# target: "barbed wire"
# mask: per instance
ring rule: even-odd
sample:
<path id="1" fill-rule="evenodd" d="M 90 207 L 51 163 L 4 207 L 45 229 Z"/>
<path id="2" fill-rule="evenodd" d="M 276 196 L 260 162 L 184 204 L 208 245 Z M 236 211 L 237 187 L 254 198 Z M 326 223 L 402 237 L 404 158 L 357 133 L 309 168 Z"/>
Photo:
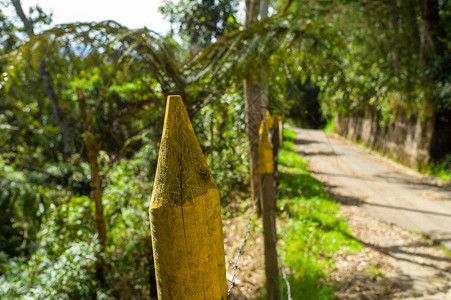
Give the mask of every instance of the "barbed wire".
<path id="1" fill-rule="evenodd" d="M 270 214 L 271 225 L 274 245 L 275 245 L 276 254 L 279 262 L 280 268 L 281 273 L 287 287 L 287 292 L 288 300 L 292 300 L 291 293 L 291 287 L 288 279 L 280 252 L 277 243 L 276 226 L 275 221 L 272 214 Z M 279 173 L 278 168 L 275 168 L 274 177 L 274 188 L 276 192 L 276 200 L 275 198 L 276 204 L 282 191 L 278 188 L 279 178 Z M 281 280 L 280 282 L 281 298 L 283 298 L 283 284 Z M 278 157 L 277 152 L 274 156 L 274 163 L 277 164 L 278 162 Z M 272 136 L 274 134 L 274 130 L 270 130 Z M 271 136 L 271 142 L 274 140 Z M 277 204 L 276 207 L 277 210 Z"/>
<path id="2" fill-rule="evenodd" d="M 248 219 L 246 235 L 237 251 L 237 255 L 234 262 L 232 261 L 229 263 L 232 265 L 232 269 L 233 271 L 231 283 L 228 289 L 227 294 L 227 298 L 229 298 L 231 291 L 235 288 L 236 288 L 235 284 L 236 278 L 236 272 L 239 268 L 238 263 L 240 257 L 243 251 L 243 249 L 248 240 L 250 236 L 250 232 L 252 225 L 252 217 L 256 214 L 257 210 L 258 200 L 260 196 L 260 191 L 255 198 L 253 202 L 253 210 L 251 214 Z M 262 185 L 265 184 L 263 180 Z"/>
<path id="3" fill-rule="evenodd" d="M 227 299 L 229 299 L 232 290 L 236 287 L 235 283 L 236 279 L 236 271 L 241 268 L 237 265 L 243 251 L 244 247 L 248 241 L 250 236 L 250 232 L 252 227 L 252 217 L 256 214 L 257 210 L 257 206 L 262 192 L 265 185 L 266 177 L 264 177 L 261 183 L 261 187 L 258 193 L 253 202 L 253 210 L 248 218 L 246 234 L 237 251 L 237 255 L 234 261 L 231 261 L 232 269 L 233 270 L 231 282 L 228 289 L 227 294 Z M 288 300 L 292 300 L 291 291 L 291 287 L 287 275 L 279 249 L 277 243 L 277 239 L 275 221 L 272 213 L 270 216 L 273 240 L 277 257 L 279 264 L 280 272 L 285 283 L 287 288 L 287 294 Z M 280 279 L 281 298 L 283 298 L 284 290 L 283 283 Z M 275 187 L 276 191 L 276 202 L 280 195 L 280 190 Z M 273 174 L 274 177 L 279 175 L 277 174 Z"/>
<path id="4" fill-rule="evenodd" d="M 275 229 L 275 221 L 272 214 L 270 217 L 272 227 L 273 239 L 277 256 L 279 262 L 281 273 L 287 287 L 287 292 L 288 300 L 292 300 L 291 293 L 291 288 L 285 269 L 282 258 L 281 257 L 277 243 L 277 239 Z M 283 285 L 281 281 L 280 283 L 281 295 L 283 295 Z"/>

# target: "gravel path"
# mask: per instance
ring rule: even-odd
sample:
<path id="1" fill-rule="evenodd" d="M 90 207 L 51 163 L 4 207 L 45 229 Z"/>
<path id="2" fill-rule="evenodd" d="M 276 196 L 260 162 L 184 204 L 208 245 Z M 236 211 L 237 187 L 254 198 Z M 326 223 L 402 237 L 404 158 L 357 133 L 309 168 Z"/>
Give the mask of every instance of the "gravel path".
<path id="1" fill-rule="evenodd" d="M 313 130 L 290 128 L 297 133 L 295 149 L 309 161 L 309 168 L 312 173 L 325 187 L 332 196 L 343 204 L 342 211 L 355 237 L 365 245 L 365 250 L 355 254 L 336 253 L 334 258 L 337 268 L 331 275 L 338 285 L 336 296 L 340 299 L 451 299 L 451 257 L 440 247 L 418 234 L 414 234 L 408 230 L 422 233 L 451 249 L 451 191 L 423 182 L 422 175 L 395 164 L 335 135 Z"/>
<path id="2" fill-rule="evenodd" d="M 388 161 L 340 137 L 315 130 L 299 129 L 293 129 L 297 132 L 296 148 L 310 163 L 310 169 L 314 176 L 322 182 L 334 198 L 344 203 L 360 207 L 370 215 L 389 223 L 395 224 L 408 230 L 421 233 L 442 244 L 451 250 L 451 190 L 435 186 L 421 180 L 421 175 Z"/>

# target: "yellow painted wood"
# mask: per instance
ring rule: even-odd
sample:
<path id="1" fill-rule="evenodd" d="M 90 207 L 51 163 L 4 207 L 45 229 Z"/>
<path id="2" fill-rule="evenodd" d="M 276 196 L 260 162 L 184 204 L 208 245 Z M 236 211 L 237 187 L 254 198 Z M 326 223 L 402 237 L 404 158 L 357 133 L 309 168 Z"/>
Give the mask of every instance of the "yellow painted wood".
<path id="1" fill-rule="evenodd" d="M 283 115 L 279 114 L 274 114 L 274 122 L 276 122 L 278 123 L 277 127 L 278 127 L 279 146 L 283 144 L 283 122 L 284 118 Z M 276 119 L 277 117 L 277 121 Z"/>
<path id="2" fill-rule="evenodd" d="M 260 137 L 258 151 L 258 166 L 260 175 L 267 174 L 274 174 L 274 168 L 273 151 L 271 143 L 269 139 L 268 129 L 266 125 L 266 121 L 262 121 L 260 128 Z"/>
<path id="3" fill-rule="evenodd" d="M 273 154 L 275 165 L 275 170 L 277 170 L 277 162 L 279 147 L 279 125 L 280 115 L 276 114 L 274 114 L 273 119 L 274 123 L 273 125 L 272 140 L 273 150 Z"/>
<path id="4" fill-rule="evenodd" d="M 196 137 L 182 100 L 180 96 L 168 96 L 164 125 L 153 192 L 150 209 L 150 218 L 158 294 L 158 299 L 227 299 L 227 285 L 219 193 L 216 184 L 208 167 Z"/>
<path id="5" fill-rule="evenodd" d="M 279 121 L 283 122 L 284 120 L 284 116 L 281 114 L 277 114 L 279 118 Z"/>
<path id="6" fill-rule="evenodd" d="M 268 129 L 272 129 L 274 125 L 274 121 L 273 117 L 269 111 L 270 110 L 266 110 L 265 117 L 266 125 Z"/>

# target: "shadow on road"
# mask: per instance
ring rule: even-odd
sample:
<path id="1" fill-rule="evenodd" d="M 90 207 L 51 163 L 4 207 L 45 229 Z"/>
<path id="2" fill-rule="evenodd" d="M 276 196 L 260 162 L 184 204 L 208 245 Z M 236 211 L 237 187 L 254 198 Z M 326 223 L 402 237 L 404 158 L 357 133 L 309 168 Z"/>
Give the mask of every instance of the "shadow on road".
<path id="1" fill-rule="evenodd" d="M 358 198 L 349 196 L 345 196 L 334 193 L 329 191 L 329 193 L 333 198 L 342 203 L 347 205 L 360 206 L 366 205 L 386 208 L 406 211 L 425 214 L 441 216 L 446 217 L 450 217 L 451 219 L 451 214 L 444 213 L 424 210 L 415 209 L 411 208 L 389 205 L 375 203 L 364 201 Z"/>
<path id="2" fill-rule="evenodd" d="M 311 140 L 301 139 L 294 139 L 294 143 L 297 145 L 305 145 L 317 143 L 322 143 L 320 142 Z"/>
<path id="3" fill-rule="evenodd" d="M 310 152 L 298 151 L 301 155 L 305 157 L 312 156 L 340 156 L 340 154 L 336 154 L 335 152 L 329 151 Z"/>
<path id="4" fill-rule="evenodd" d="M 334 177 L 342 177 L 365 181 L 370 182 L 378 182 L 398 184 L 408 185 L 410 189 L 430 189 L 431 191 L 448 190 L 448 188 L 442 187 L 438 187 L 437 185 L 423 182 L 400 175 L 401 176 L 395 176 L 383 173 L 370 176 L 363 176 L 344 174 L 315 171 L 309 171 L 314 174 L 329 176 Z M 301 151 L 297 152 L 304 156 L 329 155 L 333 154 L 319 152 L 315 153 L 313 152 L 309 153 Z M 451 196 L 449 197 L 440 198 L 443 200 L 451 200 Z"/>
<path id="5" fill-rule="evenodd" d="M 436 296 L 440 297 L 451 291 L 451 281 L 445 281 L 451 271 L 451 257 L 435 250 L 440 243 L 448 239 L 437 240 L 433 241 L 417 239 L 399 242 L 388 237 L 384 242 L 372 242 L 371 236 L 360 238 L 342 231 L 342 234 L 354 239 L 383 257 L 397 261 L 408 265 L 412 265 L 431 270 L 436 278 L 432 279 L 431 275 L 421 274 L 411 274 L 402 269 L 393 269 L 393 271 L 389 276 L 372 274 L 367 271 L 346 275 L 338 281 L 340 287 L 336 294 L 338 299 L 380 299 L 414 297 L 415 298 L 422 298 L 426 295 L 430 297 Z M 346 206 L 351 206 L 374 205 L 354 197 L 349 197 L 328 192 L 336 200 Z M 445 278 L 439 288 L 431 288 L 431 279 L 435 282 L 438 278 Z M 381 205 L 384 207 L 414 211 L 418 211 L 407 208 L 401 208 L 393 206 Z M 443 215 L 450 217 L 450 215 L 434 212 L 434 214 Z M 421 211 L 421 213 L 431 213 Z"/>
<path id="6" fill-rule="evenodd" d="M 398 245 L 392 245 L 388 247 L 383 247 L 362 241 L 356 238 L 360 242 L 366 246 L 385 254 L 389 256 L 395 257 L 394 254 L 402 254 L 403 257 L 396 256 L 396 259 L 402 260 L 443 271 L 451 271 L 451 268 L 442 269 L 426 263 L 419 263 L 411 260 L 407 257 L 412 256 L 426 258 L 430 260 L 437 261 L 451 262 L 451 258 L 447 257 L 440 257 L 414 252 L 407 251 L 402 248 L 433 247 L 439 245 L 443 242 L 451 240 L 451 238 L 439 239 L 432 239 L 432 243 L 421 243 Z M 328 191 L 329 195 L 344 205 L 357 206 L 369 205 L 401 210 L 411 211 L 421 213 L 443 216 L 451 218 L 451 215 L 437 212 L 424 211 L 420 210 L 394 206 L 371 203 L 362 200 L 355 197 L 345 196 Z"/>

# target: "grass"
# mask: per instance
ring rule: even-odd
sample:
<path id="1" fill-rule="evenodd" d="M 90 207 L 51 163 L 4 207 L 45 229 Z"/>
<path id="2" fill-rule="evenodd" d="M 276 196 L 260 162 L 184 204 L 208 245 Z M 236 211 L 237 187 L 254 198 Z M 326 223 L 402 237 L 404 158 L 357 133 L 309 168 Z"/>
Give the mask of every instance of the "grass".
<path id="1" fill-rule="evenodd" d="M 307 163 L 293 150 L 295 133 L 290 130 L 284 129 L 284 144 L 279 153 L 279 171 L 282 175 L 280 185 L 281 194 L 278 201 L 281 212 L 280 218 L 282 226 L 280 234 L 281 252 L 284 263 L 289 269 L 289 279 L 292 290 L 293 299 L 333 299 L 334 285 L 328 278 L 328 274 L 334 267 L 332 256 L 335 251 L 351 252 L 363 249 L 362 245 L 353 238 L 350 230 L 340 213 L 340 207 L 325 191 L 321 185 L 307 170 Z"/>
<path id="2" fill-rule="evenodd" d="M 433 175 L 438 177 L 443 180 L 447 181 L 451 181 L 451 154 L 449 154 L 439 161 L 434 162 L 430 162 L 426 168 L 425 173 Z"/>
<path id="3" fill-rule="evenodd" d="M 330 133 L 334 132 L 335 121 L 335 117 L 328 120 L 328 121 L 326 125 L 323 130 L 324 131 Z"/>

